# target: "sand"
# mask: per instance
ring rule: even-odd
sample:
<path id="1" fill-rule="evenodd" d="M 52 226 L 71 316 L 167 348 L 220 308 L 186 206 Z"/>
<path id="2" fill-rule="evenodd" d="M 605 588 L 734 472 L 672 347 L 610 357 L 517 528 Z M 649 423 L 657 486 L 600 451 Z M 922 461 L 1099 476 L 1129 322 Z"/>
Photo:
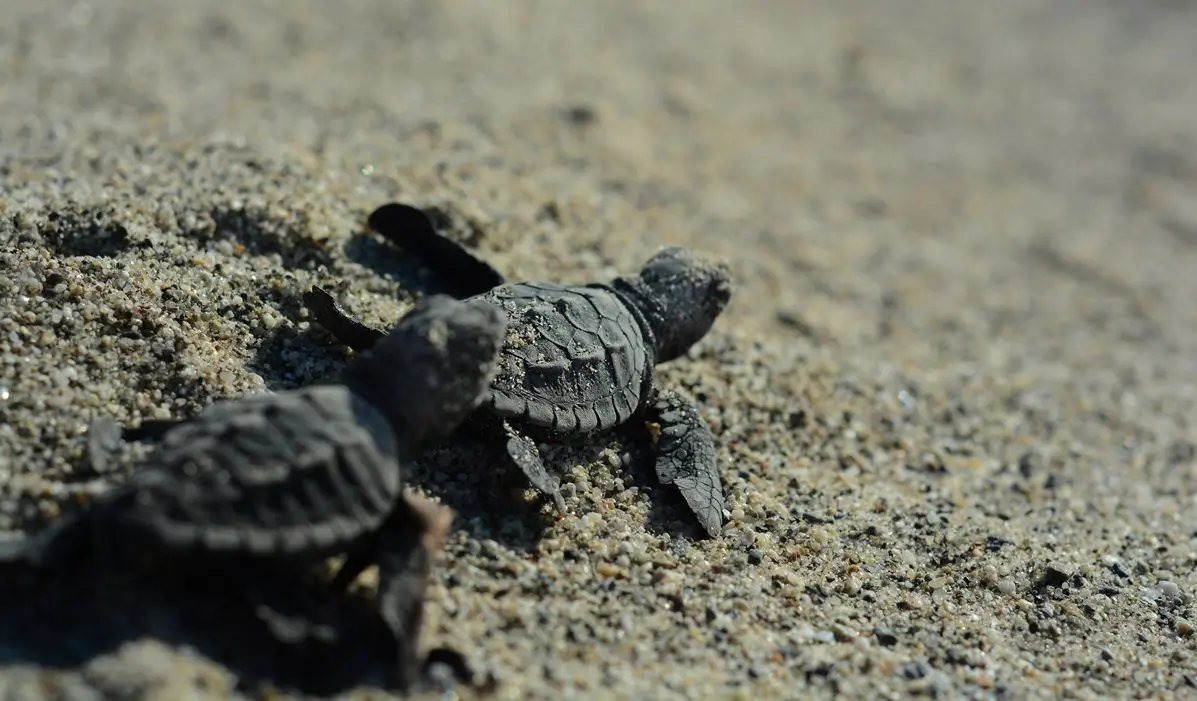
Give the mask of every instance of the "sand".
<path id="1" fill-rule="evenodd" d="M 636 269 L 660 245 L 680 242 L 729 259 L 737 273 L 735 300 L 714 330 L 689 356 L 660 368 L 661 382 L 698 398 L 716 433 L 731 515 L 722 539 L 705 539 L 670 492 L 654 483 L 648 446 L 632 431 L 579 447 L 544 446 L 549 465 L 564 474 L 570 517 L 554 521 L 548 506 L 466 442 L 436 451 L 410 470 L 413 486 L 459 514 L 431 591 L 425 644 L 457 647 L 498 680 L 495 699 L 982 698 L 1173 698 L 1197 694 L 1197 118 L 1197 4 L 1180 0 L 951 1 L 661 2 L 539 0 L 207 2 L 7 0 L 0 40 L 0 531 L 31 531 L 119 480 L 132 463 L 97 476 L 81 457 L 87 421 L 104 414 L 125 422 L 190 414 L 216 399 L 299 386 L 336 375 L 348 353 L 309 323 L 298 297 L 309 284 L 324 284 L 371 324 L 392 321 L 435 284 L 427 271 L 365 230 L 365 214 L 390 199 L 442 209 L 456 235 L 511 277 L 585 282 Z M 305 689 L 266 691 L 255 644 L 220 656 L 195 640 L 186 603 L 117 588 L 89 604 L 46 588 L 50 603 L 9 597 L 0 608 L 0 700 L 291 698 Z M 386 698 L 366 671 L 341 685 L 346 698 Z M 361 652 L 316 662 L 344 671 L 369 657 Z"/>

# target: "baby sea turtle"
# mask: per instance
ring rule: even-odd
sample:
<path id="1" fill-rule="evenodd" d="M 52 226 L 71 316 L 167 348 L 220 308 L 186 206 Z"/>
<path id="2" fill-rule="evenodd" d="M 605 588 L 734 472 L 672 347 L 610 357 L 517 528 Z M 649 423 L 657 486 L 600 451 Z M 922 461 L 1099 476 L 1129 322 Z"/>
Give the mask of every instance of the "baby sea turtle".
<path id="1" fill-rule="evenodd" d="M 500 307 L 507 316 L 508 330 L 497 374 L 475 418 L 497 438 L 506 437 L 506 452 L 535 487 L 552 498 L 558 510 L 565 511 L 557 480 L 546 471 L 534 440 L 560 441 L 604 431 L 638 418 L 658 425 L 656 473 L 662 483 L 676 486 L 709 535 L 718 536 L 723 526 L 724 496 L 711 431 L 694 404 L 675 391 L 656 387 L 653 366 L 678 358 L 706 334 L 727 305 L 733 292 L 726 264 L 704 261 L 683 247 L 665 247 L 652 257 L 638 274 L 586 285 L 566 285 L 549 282 L 509 282 L 502 274 L 457 243 L 437 232 L 426 213 L 409 205 L 390 202 L 369 215 L 370 227 L 441 273 L 454 297 L 485 299 Z M 368 350 L 385 334 L 348 316 L 325 290 L 315 286 L 305 294 L 305 303 L 317 321 L 343 343 L 360 352 Z"/>
<path id="2" fill-rule="evenodd" d="M 494 373 L 507 322 L 497 307 L 480 301 L 460 302 L 439 294 L 422 300 L 369 353 L 353 359 L 338 382 L 218 402 L 185 421 L 156 423 L 159 443 L 128 481 L 102 494 L 84 510 L 19 543 L 0 547 L 0 558 L 57 571 L 88 555 L 99 565 L 114 562 L 172 567 L 245 562 L 251 569 L 262 561 L 294 566 L 298 573 L 335 554 L 348 554 L 333 583 L 334 590 L 345 587 L 373 561 L 380 567 L 379 607 L 400 654 L 398 680 L 405 689 L 411 680 L 429 552 L 448 524 L 430 507 L 403 497 L 401 465 L 448 435 L 478 406 Z M 103 433 L 104 419 L 95 428 Z"/>

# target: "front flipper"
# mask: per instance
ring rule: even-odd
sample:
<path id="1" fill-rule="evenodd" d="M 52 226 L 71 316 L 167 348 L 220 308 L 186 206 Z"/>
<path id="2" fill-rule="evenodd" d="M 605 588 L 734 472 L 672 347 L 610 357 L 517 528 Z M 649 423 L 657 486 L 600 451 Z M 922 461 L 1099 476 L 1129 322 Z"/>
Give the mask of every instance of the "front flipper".
<path id="1" fill-rule="evenodd" d="M 436 555 L 442 549 L 454 512 L 427 499 L 405 495 L 389 520 L 380 528 L 378 556 L 379 569 L 377 601 L 380 615 L 392 635 L 395 658 L 395 682 L 401 690 L 407 691 L 419 677 L 423 666 L 419 656 L 419 639 L 424 617 L 424 600 Z"/>
<path id="2" fill-rule="evenodd" d="M 400 203 L 388 203 L 377 208 L 368 218 L 369 227 L 395 245 L 416 257 L 433 269 L 450 289 L 450 294 L 460 299 L 480 294 L 505 283 L 505 277 L 493 267 L 456 242 L 438 233 L 428 215 L 418 208 Z"/>
<path id="3" fill-rule="evenodd" d="M 303 302 L 318 324 L 324 328 L 340 342 L 359 353 L 369 350 L 386 335 L 384 331 L 365 324 L 347 314 L 327 291 L 317 286 L 314 286 L 304 294 Z"/>
<path id="4" fill-rule="evenodd" d="M 660 434 L 657 441 L 656 471 L 661 484 L 671 484 L 678 488 L 685 500 L 709 535 L 715 537 L 721 533 L 723 522 L 724 498 L 721 481 L 717 469 L 713 435 L 695 405 L 674 391 L 666 390 L 659 393 L 653 408 L 660 424 Z"/>
<path id="5" fill-rule="evenodd" d="M 552 498 L 556 509 L 562 514 L 566 513 L 566 506 L 561 494 L 558 480 L 549 474 L 543 463 L 536 445 L 532 440 L 516 431 L 506 420 L 502 425 L 508 437 L 506 450 L 510 458 L 521 470 L 537 490 Z"/>

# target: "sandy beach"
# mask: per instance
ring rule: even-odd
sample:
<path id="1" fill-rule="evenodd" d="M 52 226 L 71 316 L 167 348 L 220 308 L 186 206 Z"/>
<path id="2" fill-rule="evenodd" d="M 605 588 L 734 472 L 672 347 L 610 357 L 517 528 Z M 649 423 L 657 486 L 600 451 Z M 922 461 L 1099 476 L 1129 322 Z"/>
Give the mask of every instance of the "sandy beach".
<path id="1" fill-rule="evenodd" d="M 436 285 L 432 272 L 366 229 L 366 214 L 389 200 L 438 209 L 448 231 L 511 278 L 586 283 L 637 270 L 661 245 L 684 244 L 728 260 L 736 274 L 733 301 L 711 333 L 686 356 L 657 368 L 659 382 L 697 400 L 715 433 L 730 517 L 720 538 L 706 538 L 674 493 L 655 482 L 650 446 L 632 429 L 580 445 L 542 445 L 547 465 L 562 476 L 569 516 L 555 519 L 549 504 L 491 463 L 485 447 L 465 440 L 433 451 L 408 471 L 410 485 L 458 514 L 429 593 L 424 645 L 453 647 L 495 680 L 494 699 L 1197 698 L 1197 78 L 1197 3 L 1178 0 L 693 2 L 524 0 L 271 1 L 7 0 L 0 36 L 0 536 L 33 532 L 122 480 L 143 449 L 131 445 L 116 469 L 98 475 L 83 458 L 88 421 L 106 415 L 124 423 L 191 415 L 214 401 L 334 378 L 351 354 L 310 321 L 300 295 L 321 284 L 369 324 L 389 325 Z M 190 599 L 123 585 L 84 593 L 57 584 L 0 591 L 0 700 L 389 698 L 365 643 L 315 659 L 293 660 Z M 284 678 L 297 667 L 329 689 Z"/>

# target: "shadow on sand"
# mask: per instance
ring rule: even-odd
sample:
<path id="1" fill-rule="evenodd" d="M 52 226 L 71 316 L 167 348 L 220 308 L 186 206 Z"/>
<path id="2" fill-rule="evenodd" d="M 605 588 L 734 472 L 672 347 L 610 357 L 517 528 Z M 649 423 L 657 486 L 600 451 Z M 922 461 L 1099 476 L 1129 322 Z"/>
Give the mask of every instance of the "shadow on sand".
<path id="1" fill-rule="evenodd" d="M 44 668 L 77 669 L 134 641 L 151 637 L 173 647 L 187 647 L 232 671 L 244 692 L 267 686 L 313 696 L 331 696 L 362 685 L 386 689 L 396 661 L 387 659 L 387 633 L 377 611 L 363 595 L 334 596 L 291 578 L 262 582 L 265 599 L 253 603 L 237 589 L 237 574 L 208 569 L 203 576 L 161 573 L 116 582 L 111 576 L 65 576 L 54 577 L 9 566 L 0 575 L 0 665 L 34 664 Z M 294 640 L 282 641 L 255 608 L 262 603 L 279 613 L 308 621 Z M 318 624 L 306 616 L 318 605 Z"/>

